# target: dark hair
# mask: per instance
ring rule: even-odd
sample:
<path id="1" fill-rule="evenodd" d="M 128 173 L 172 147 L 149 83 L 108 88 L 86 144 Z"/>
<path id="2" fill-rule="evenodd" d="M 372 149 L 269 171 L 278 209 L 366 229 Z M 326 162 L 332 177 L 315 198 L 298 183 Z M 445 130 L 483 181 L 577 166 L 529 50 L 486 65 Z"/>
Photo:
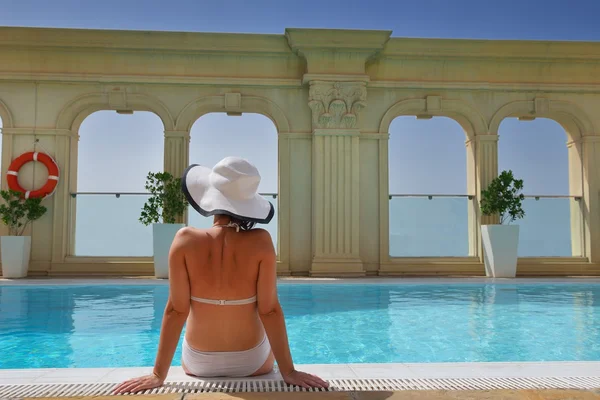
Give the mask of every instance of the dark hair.
<path id="1" fill-rule="evenodd" d="M 239 225 L 240 229 L 244 231 L 250 230 L 254 228 L 256 224 L 257 223 L 253 222 L 247 220 L 231 217 L 231 222 L 236 224 Z"/>

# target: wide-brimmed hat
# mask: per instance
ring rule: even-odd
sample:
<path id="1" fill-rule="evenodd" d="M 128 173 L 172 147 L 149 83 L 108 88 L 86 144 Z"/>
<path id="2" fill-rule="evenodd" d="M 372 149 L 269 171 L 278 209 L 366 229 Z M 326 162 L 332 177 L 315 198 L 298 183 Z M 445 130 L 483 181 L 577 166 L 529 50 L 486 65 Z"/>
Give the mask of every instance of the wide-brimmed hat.
<path id="1" fill-rule="evenodd" d="M 188 167 L 185 171 L 182 178 L 182 189 L 188 201 L 198 213 L 206 217 L 218 214 L 224 214 L 238 219 L 265 224 L 269 223 L 274 215 L 274 207 L 270 202 L 257 193 L 261 177 L 256 167 L 247 160 L 237 157 L 226 157 L 212 168 L 194 164 Z"/>

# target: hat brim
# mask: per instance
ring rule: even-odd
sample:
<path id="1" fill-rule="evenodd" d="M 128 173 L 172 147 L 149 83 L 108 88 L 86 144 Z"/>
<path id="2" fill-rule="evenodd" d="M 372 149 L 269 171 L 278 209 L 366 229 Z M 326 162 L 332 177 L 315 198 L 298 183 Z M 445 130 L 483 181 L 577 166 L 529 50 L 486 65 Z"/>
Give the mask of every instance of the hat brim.
<path id="1" fill-rule="evenodd" d="M 212 169 L 196 164 L 188 166 L 184 172 L 181 180 L 182 190 L 189 203 L 197 212 L 206 217 L 220 214 L 227 215 L 242 220 L 264 224 L 268 224 L 274 216 L 274 207 L 270 202 L 258 194 L 248 200 L 241 201 L 230 199 L 224 196 L 222 192 L 212 186 L 209 179 Z"/>

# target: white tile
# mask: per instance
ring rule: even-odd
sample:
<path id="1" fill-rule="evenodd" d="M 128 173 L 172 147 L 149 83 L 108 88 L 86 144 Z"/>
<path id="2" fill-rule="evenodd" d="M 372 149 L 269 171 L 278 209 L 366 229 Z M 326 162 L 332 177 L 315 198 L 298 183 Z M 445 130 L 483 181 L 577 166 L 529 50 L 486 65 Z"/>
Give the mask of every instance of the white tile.
<path id="1" fill-rule="evenodd" d="M 600 362 L 530 362 L 528 363 L 455 363 L 391 364 L 368 364 L 296 365 L 298 370 L 317 375 L 325 380 L 338 379 L 412 378 L 463 378 L 486 377 L 516 377 L 533 378 L 537 377 L 600 376 Z M 125 380 L 152 373 L 152 367 L 140 367 L 138 368 L 101 368 L 79 369 L 44 369 L 0 370 L 0 384 L 55 383 L 119 383 Z M 166 381 L 179 381 L 190 382 L 202 380 L 208 381 L 212 379 L 202 379 L 185 375 L 181 367 L 172 367 Z M 268 374 L 256 378 L 258 380 L 281 380 L 280 374 L 276 370 Z"/>
<path id="2" fill-rule="evenodd" d="M 63 369 L 57 369 L 35 379 L 34 383 L 92 383 L 97 382 L 113 369 L 107 368 L 91 368 L 87 369 L 69 368 L 65 368 Z"/>
<path id="3" fill-rule="evenodd" d="M 8 378 L 0 377 L 0 385 L 11 385 L 28 384 L 32 384 L 34 380 L 33 378 L 24 377 L 22 378 L 16 377 L 12 377 Z"/>
<path id="4" fill-rule="evenodd" d="M 49 373 L 56 369 L 12 369 L 4 370 L 0 369 L 0 379 L 18 378 L 25 379 L 34 379 L 40 377 Z"/>
<path id="5" fill-rule="evenodd" d="M 358 377 L 354 370 L 349 365 L 345 364 L 313 364 L 309 365 L 297 365 L 296 368 L 297 370 L 316 375 L 325 380 L 336 379 L 354 379 Z"/>
<path id="6" fill-rule="evenodd" d="M 416 375 L 406 367 L 406 364 L 400 364 L 397 363 L 393 364 L 350 364 L 349 366 L 355 374 L 355 378 L 366 379 L 378 379 L 376 378 L 384 379 L 416 378 Z"/>
<path id="7" fill-rule="evenodd" d="M 535 377 L 586 376 L 600 376 L 600 362 L 569 363 L 553 362 L 549 363 L 433 363 L 411 364 L 352 364 L 351 367 L 358 377 L 368 379 L 377 378 L 465 378 L 486 377 L 490 378 L 509 377 L 523 377 L 531 378 Z"/>
<path id="8" fill-rule="evenodd" d="M 101 377 L 94 381 L 100 383 L 117 383 L 133 378 L 137 377 L 151 374 L 153 370 L 153 367 L 132 367 L 128 368 L 115 368 L 109 371 Z"/>

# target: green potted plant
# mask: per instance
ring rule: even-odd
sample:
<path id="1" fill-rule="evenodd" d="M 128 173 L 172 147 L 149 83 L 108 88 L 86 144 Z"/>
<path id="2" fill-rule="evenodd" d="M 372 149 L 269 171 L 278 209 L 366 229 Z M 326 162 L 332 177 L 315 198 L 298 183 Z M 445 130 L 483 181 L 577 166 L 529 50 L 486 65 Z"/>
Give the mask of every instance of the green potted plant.
<path id="1" fill-rule="evenodd" d="M 41 204 L 43 198 L 32 198 L 24 199 L 22 193 L 18 191 L 8 190 L 1 190 L 0 195 L 4 201 L 0 206 L 0 217 L 2 221 L 8 228 L 8 236 L 3 236 L 0 238 L 2 269 L 3 277 L 8 278 L 23 278 L 27 276 L 31 250 L 31 236 L 23 236 L 25 230 L 31 222 L 39 219 L 47 212 L 47 208 Z"/>
<path id="2" fill-rule="evenodd" d="M 510 225 L 513 221 L 523 218 L 525 213 L 522 207 L 524 196 L 521 192 L 523 188 L 523 180 L 515 179 L 512 170 L 501 172 L 481 194 L 480 208 L 482 215 L 498 217 L 498 224 L 482 225 L 482 241 L 484 252 L 484 260 L 487 276 L 498 278 L 516 277 L 516 268 L 518 253 L 519 225 Z"/>
<path id="3" fill-rule="evenodd" d="M 181 189 L 181 179 L 172 177 L 174 176 L 167 172 L 159 172 L 157 173 L 149 172 L 147 176 L 145 187 L 150 194 L 150 198 L 145 203 L 142 209 L 139 221 L 147 226 L 152 224 L 153 234 L 153 252 L 155 277 L 160 278 L 168 278 L 168 256 L 171 244 L 178 230 L 185 226 L 186 224 L 180 223 L 188 204 L 184 194 Z"/>

